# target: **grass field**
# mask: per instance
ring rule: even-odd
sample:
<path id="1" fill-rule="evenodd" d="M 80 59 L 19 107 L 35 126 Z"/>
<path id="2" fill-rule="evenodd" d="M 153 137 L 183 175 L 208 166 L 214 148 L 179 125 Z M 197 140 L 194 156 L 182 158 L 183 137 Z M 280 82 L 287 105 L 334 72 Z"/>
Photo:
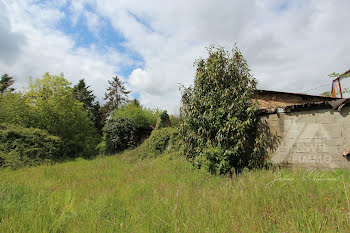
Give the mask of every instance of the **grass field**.
<path id="1" fill-rule="evenodd" d="M 209 175 L 206 171 L 194 170 L 190 164 L 181 158 L 162 157 L 140 161 L 125 159 L 126 155 L 118 155 L 89 161 L 81 160 L 48 166 L 0 171 L 0 232 L 7 232 L 350 232 L 349 205 L 347 198 L 350 193 L 350 177 L 348 171 L 339 170 L 335 172 L 295 170 L 263 170 L 247 172 L 233 179 Z"/>

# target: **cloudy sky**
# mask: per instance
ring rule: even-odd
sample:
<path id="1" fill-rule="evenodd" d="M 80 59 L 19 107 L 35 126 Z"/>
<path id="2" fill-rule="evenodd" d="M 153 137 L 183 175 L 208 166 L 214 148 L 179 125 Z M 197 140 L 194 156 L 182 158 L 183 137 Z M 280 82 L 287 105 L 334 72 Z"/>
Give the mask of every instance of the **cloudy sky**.
<path id="1" fill-rule="evenodd" d="M 317 94 L 330 89 L 331 80 L 327 75 L 333 72 L 344 72 L 350 68 L 350 31 L 347 26 L 350 21 L 350 0 L 189 0 L 73 0 L 0 0 L 0 74 L 6 73 L 15 76 L 17 88 L 26 85 L 29 77 L 38 78 L 46 72 L 53 74 L 64 73 L 66 78 L 74 84 L 83 77 L 101 100 L 109 80 L 116 75 L 122 78 L 135 97 L 148 107 L 159 107 L 175 113 L 179 105 L 180 94 L 178 88 L 180 83 L 186 86 L 192 84 L 194 75 L 193 61 L 197 58 L 206 56 L 206 47 L 212 44 L 225 46 L 229 51 L 237 43 L 259 83 L 258 88 L 302 93 Z"/>

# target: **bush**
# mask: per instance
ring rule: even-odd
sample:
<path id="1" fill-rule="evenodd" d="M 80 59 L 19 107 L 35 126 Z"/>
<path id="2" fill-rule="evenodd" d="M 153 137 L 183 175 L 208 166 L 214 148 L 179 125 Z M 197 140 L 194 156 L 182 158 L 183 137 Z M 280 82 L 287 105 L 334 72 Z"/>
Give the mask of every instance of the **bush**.
<path id="1" fill-rule="evenodd" d="M 166 110 L 164 111 L 162 111 L 159 116 L 156 124 L 155 129 L 160 129 L 166 127 L 170 127 L 171 125 L 170 118 L 169 120 L 169 115 L 168 115 Z"/>
<path id="2" fill-rule="evenodd" d="M 112 118 L 118 118 L 120 117 L 132 119 L 135 123 L 137 128 L 151 128 L 155 126 L 159 113 L 158 111 L 154 111 L 150 109 L 145 108 L 140 105 L 136 104 L 133 102 L 122 106 L 117 110 L 115 110 L 115 111 Z"/>
<path id="3" fill-rule="evenodd" d="M 206 59 L 200 59 L 196 61 L 196 74 L 193 88 L 184 89 L 182 97 L 182 111 L 184 119 L 181 125 L 181 133 L 185 146 L 186 157 L 198 167 L 206 167 L 210 172 L 222 174 L 230 173 L 234 170 L 239 172 L 246 167 L 250 168 L 261 167 L 264 165 L 264 159 L 267 154 L 266 141 L 267 132 L 265 131 L 258 133 L 258 128 L 259 120 L 257 103 L 253 101 L 254 95 L 256 88 L 256 80 L 252 77 L 246 61 L 236 46 L 230 54 L 221 47 L 217 48 L 211 47 L 208 49 L 209 57 Z"/>
<path id="4" fill-rule="evenodd" d="M 106 153 L 106 143 L 105 136 L 103 136 L 102 140 L 96 147 L 97 150 L 99 155 L 105 155 Z"/>
<path id="5" fill-rule="evenodd" d="M 137 142 L 136 133 L 136 123 L 131 119 L 123 117 L 119 117 L 117 118 L 113 118 L 109 120 L 104 128 L 105 146 L 105 154 L 111 154 L 115 153 L 120 152 L 130 147 L 135 146 Z"/>
<path id="6" fill-rule="evenodd" d="M 148 138 L 138 147 L 134 150 L 130 151 L 127 156 L 139 158 L 153 158 L 158 156 L 164 153 L 181 154 L 181 141 L 179 137 L 179 132 L 177 128 L 167 127 L 169 128 L 164 128 L 157 130 L 153 130 L 149 138 Z"/>
<path id="7" fill-rule="evenodd" d="M 55 136 L 50 135 L 47 131 L 34 128 L 25 128 L 17 125 L 9 124 L 0 124 L 0 167 L 7 167 L 16 168 L 27 165 L 36 165 L 46 161 L 52 161 L 57 160 L 60 156 L 60 150 L 62 147 L 62 142 L 60 138 Z"/>

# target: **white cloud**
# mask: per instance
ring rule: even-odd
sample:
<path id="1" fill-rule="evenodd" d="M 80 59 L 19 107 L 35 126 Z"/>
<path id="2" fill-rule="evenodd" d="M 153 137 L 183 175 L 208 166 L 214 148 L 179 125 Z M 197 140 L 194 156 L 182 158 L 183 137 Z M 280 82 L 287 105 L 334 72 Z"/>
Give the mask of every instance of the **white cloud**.
<path id="1" fill-rule="evenodd" d="M 1 2 L 0 3 L 0 41 L 1 41 L 0 45 L 0 49 L 1 53 L 0 60 L 3 63 L 7 65 L 11 65 L 20 54 L 21 50 L 20 47 L 21 43 L 23 43 L 25 39 L 24 35 L 21 33 L 13 32 L 12 27 L 11 29 L 10 21 L 8 17 L 8 13 L 5 5 Z"/>
<path id="2" fill-rule="evenodd" d="M 174 112 L 174 107 L 179 105 L 180 95 L 178 89 L 178 82 L 187 86 L 193 83 L 194 71 L 193 63 L 196 58 L 206 56 L 205 47 L 211 44 L 223 45 L 230 50 L 236 41 L 247 59 L 253 73 L 259 82 L 259 88 L 285 91 L 300 92 L 315 88 L 308 93 L 318 94 L 330 88 L 330 79 L 326 74 L 345 71 L 350 68 L 350 45 L 348 41 L 350 33 L 346 26 L 350 19 L 348 12 L 350 2 L 346 0 L 299 0 L 287 1 L 271 0 L 265 1 L 253 0 L 241 1 L 211 0 L 191 1 L 183 0 L 173 1 L 151 0 L 147 1 L 133 0 L 77 0 L 69 3 L 57 1 L 58 5 L 68 4 L 76 19 L 82 16 L 86 17 L 90 30 L 98 32 L 101 20 L 110 22 L 113 27 L 125 37 L 123 44 L 127 50 L 137 52 L 144 59 L 144 64 L 133 71 L 127 81 L 128 87 L 140 94 L 141 103 L 148 106 L 165 108 Z M 57 7 L 41 6 L 33 6 L 24 0 L 16 3 L 7 3 L 10 9 L 11 30 L 6 26 L 15 38 L 25 35 L 25 42 L 17 42 L 16 65 L 0 64 L 0 69 L 7 68 L 22 75 L 46 71 L 67 73 L 74 80 L 85 76 L 91 85 L 97 89 L 97 94 L 102 96 L 107 81 L 124 66 L 132 62 L 127 54 L 121 54 L 112 49 L 106 54 L 100 52 L 93 47 L 76 49 L 74 40 L 50 27 L 59 19 L 66 16 Z M 94 10 L 85 10 L 87 5 Z M 317 87 L 329 83 L 329 86 Z M 42 14 L 36 14 L 39 10 Z"/>
<path id="3" fill-rule="evenodd" d="M 115 28 L 123 33 L 127 40 L 127 46 L 139 52 L 145 60 L 145 66 L 142 70 L 135 70 L 130 77 L 130 84 L 141 93 L 141 100 L 148 104 L 157 105 L 170 110 L 172 105 L 179 102 L 180 97 L 177 83 L 188 85 L 192 83 L 194 73 L 193 62 L 197 57 L 206 55 L 205 47 L 213 43 L 224 46 L 229 50 L 237 42 L 259 82 L 259 88 L 285 91 L 302 92 L 324 85 L 308 93 L 317 94 L 330 89 L 331 81 L 326 75 L 334 71 L 342 72 L 350 68 L 349 60 L 350 56 L 350 45 L 347 41 L 350 35 L 350 31 L 346 29 L 346 24 L 349 20 L 348 10 L 350 6 L 350 1 L 286 1 L 284 7 L 281 1 L 259 1 L 255 0 L 241 1 L 178 1 L 166 2 L 157 0 L 144 2 L 130 0 L 117 2 L 111 1 L 97 1 L 97 7 L 100 13 L 110 20 Z"/>
<path id="4" fill-rule="evenodd" d="M 102 23 L 100 17 L 96 14 L 88 10 L 84 12 L 84 15 L 86 19 L 89 30 L 93 33 L 95 37 L 98 37 L 99 27 L 100 27 Z"/>
<path id="5" fill-rule="evenodd" d="M 24 39 L 20 43 L 16 43 L 21 53 L 11 51 L 16 55 L 15 61 L 11 63 L 2 62 L 1 58 L 4 58 L 4 50 L 0 47 L 0 71 L 15 76 L 16 82 L 16 88 L 20 88 L 26 85 L 29 76 L 36 78 L 40 77 L 46 72 L 53 74 L 58 74 L 63 72 L 68 79 L 74 84 L 81 78 L 85 78 L 88 85 L 91 85 L 100 100 L 103 95 L 108 84 L 107 80 L 111 79 L 119 70 L 120 62 L 130 59 L 125 56 L 120 54 L 113 48 L 109 48 L 107 53 L 97 50 L 93 44 L 87 48 L 79 48 L 73 39 L 54 28 L 55 23 L 65 14 L 54 9 L 43 7 L 38 10 L 38 6 L 34 6 L 25 1 L 21 2 L 6 2 L 8 14 L 4 18 L 13 22 L 6 24 L 14 31 L 9 33 L 21 35 Z M 2 42 L 10 43 L 13 38 L 8 39 L 1 34 Z M 40 14 L 36 13 L 40 10 Z M 18 36 L 15 38 L 22 38 Z"/>

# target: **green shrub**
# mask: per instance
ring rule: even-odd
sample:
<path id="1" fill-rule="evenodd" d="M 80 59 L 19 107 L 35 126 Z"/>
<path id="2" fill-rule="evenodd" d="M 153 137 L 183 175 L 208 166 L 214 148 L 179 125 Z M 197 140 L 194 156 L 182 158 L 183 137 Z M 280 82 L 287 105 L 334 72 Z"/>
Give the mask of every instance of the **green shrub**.
<path id="1" fill-rule="evenodd" d="M 262 167 L 267 153 L 268 146 L 266 138 L 269 131 L 258 131 L 259 118 L 258 113 L 258 104 L 253 101 L 254 95 L 256 88 L 256 81 L 251 74 L 246 61 L 236 46 L 231 53 L 228 52 L 221 47 L 217 48 L 212 47 L 208 49 L 209 57 L 206 59 L 200 59 L 196 61 L 196 73 L 193 88 L 188 88 L 183 91 L 182 100 L 182 110 L 184 119 L 181 125 L 181 134 L 184 142 L 186 156 L 198 167 L 206 167 L 210 172 L 221 174 L 230 173 L 234 170 L 238 172 L 246 167 L 251 168 Z"/>
<path id="2" fill-rule="evenodd" d="M 97 150 L 99 155 L 105 155 L 106 151 L 106 143 L 105 136 L 103 136 L 102 140 L 96 147 Z"/>
<path id="3" fill-rule="evenodd" d="M 137 141 L 136 134 L 136 123 L 131 119 L 123 117 L 119 117 L 117 118 L 113 118 L 108 121 L 107 122 L 104 128 L 105 146 L 105 154 L 111 154 L 123 151 L 124 150 L 135 145 Z"/>
<path id="4" fill-rule="evenodd" d="M 148 138 L 138 147 L 134 150 L 130 151 L 127 156 L 131 156 L 144 159 L 145 158 L 153 158 L 158 156 L 164 153 L 165 154 L 170 153 L 177 154 L 181 153 L 181 138 L 180 140 L 178 129 L 176 128 L 166 127 L 168 128 L 164 128 L 157 130 L 153 130 L 149 138 Z"/>
<path id="5" fill-rule="evenodd" d="M 159 116 L 156 124 L 155 129 L 160 129 L 166 127 L 170 127 L 171 125 L 170 118 L 169 120 L 169 115 L 168 115 L 166 110 L 164 111 L 162 111 Z"/>
<path id="6" fill-rule="evenodd" d="M 0 124 L 0 167 L 7 167 L 16 168 L 27 165 L 36 165 L 46 161 L 52 161 L 57 160 L 60 156 L 60 150 L 62 147 L 62 142 L 60 138 L 55 136 L 50 135 L 47 131 L 39 129 L 33 128 L 25 128 L 17 125 L 9 124 Z"/>
<path id="7" fill-rule="evenodd" d="M 137 128 L 147 128 L 154 127 L 157 121 L 158 115 L 159 115 L 159 111 L 146 108 L 145 108 L 140 105 L 136 104 L 133 102 L 122 106 L 117 110 L 115 110 L 115 111 L 112 118 L 117 118 L 122 117 L 132 119 L 135 123 Z"/>

